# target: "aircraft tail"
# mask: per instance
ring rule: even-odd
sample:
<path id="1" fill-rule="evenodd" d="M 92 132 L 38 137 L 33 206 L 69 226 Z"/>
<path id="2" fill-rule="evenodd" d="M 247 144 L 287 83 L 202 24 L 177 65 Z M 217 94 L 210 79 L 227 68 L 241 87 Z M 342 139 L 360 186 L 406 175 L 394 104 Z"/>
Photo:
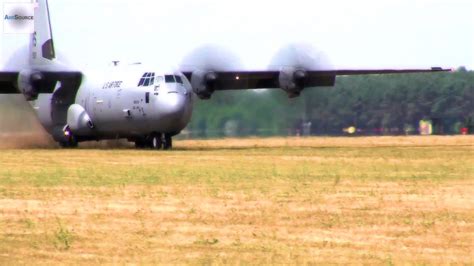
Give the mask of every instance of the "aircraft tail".
<path id="1" fill-rule="evenodd" d="M 51 27 L 48 0 L 33 0 L 33 3 L 37 3 L 36 4 L 34 15 L 34 32 L 31 36 L 30 45 L 30 65 L 47 65 L 54 64 L 56 60 L 56 55 L 54 47 L 53 38 Z"/>

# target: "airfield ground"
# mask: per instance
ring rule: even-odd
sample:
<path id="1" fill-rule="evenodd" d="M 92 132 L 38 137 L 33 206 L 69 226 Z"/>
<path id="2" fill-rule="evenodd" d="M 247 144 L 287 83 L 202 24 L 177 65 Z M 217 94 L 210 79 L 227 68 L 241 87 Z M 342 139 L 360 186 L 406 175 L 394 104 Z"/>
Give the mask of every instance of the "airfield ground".
<path id="1" fill-rule="evenodd" d="M 131 149 L 83 149 L 73 150 L 47 149 L 0 149 L 0 265 L 25 264 L 150 263 L 252 263 L 307 263 L 314 262 L 386 264 L 399 263 L 431 264 L 474 263 L 474 136 L 454 137 L 417 137 L 262 139 L 191 141 L 177 141 L 175 152 L 138 151 Z M 4 147 L 13 142 L 3 140 Z"/>

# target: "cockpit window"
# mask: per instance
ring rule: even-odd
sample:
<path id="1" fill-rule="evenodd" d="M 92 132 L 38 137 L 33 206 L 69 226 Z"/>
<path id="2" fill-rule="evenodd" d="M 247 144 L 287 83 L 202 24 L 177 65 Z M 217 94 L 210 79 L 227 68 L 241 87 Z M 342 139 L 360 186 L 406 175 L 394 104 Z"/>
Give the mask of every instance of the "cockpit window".
<path id="1" fill-rule="evenodd" d="M 165 75 L 165 82 L 168 83 L 174 83 L 176 82 L 174 76 L 172 75 Z"/>
<path id="2" fill-rule="evenodd" d="M 175 76 L 176 81 L 181 84 L 183 84 L 183 80 L 182 80 L 181 76 Z"/>

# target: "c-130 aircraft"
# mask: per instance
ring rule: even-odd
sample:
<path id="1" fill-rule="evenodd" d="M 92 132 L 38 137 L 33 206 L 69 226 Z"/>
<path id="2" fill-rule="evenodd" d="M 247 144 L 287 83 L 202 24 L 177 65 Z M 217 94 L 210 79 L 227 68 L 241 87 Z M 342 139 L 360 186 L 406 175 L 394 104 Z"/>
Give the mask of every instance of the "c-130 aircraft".
<path id="1" fill-rule="evenodd" d="M 383 74 L 450 71 L 441 68 L 417 69 L 344 70 L 322 69 L 306 51 L 298 51 L 284 55 L 287 59 L 279 62 L 264 70 L 251 70 L 237 69 L 221 64 L 209 64 L 205 54 L 197 56 L 198 60 L 182 66 L 174 71 L 162 71 L 142 65 L 122 67 L 112 67 L 100 74 L 83 71 L 72 70 L 57 60 L 52 35 L 48 4 L 47 0 L 38 0 L 34 16 L 34 32 L 30 37 L 29 66 L 18 72 L 0 72 L 0 94 L 13 94 L 22 93 L 34 109 L 42 125 L 62 147 L 69 148 L 78 147 L 78 142 L 122 138 L 134 142 L 137 148 L 172 149 L 172 137 L 180 133 L 188 124 L 192 115 L 194 98 L 210 99 L 214 91 L 267 88 L 279 88 L 285 91 L 290 98 L 297 97 L 305 88 L 335 85 L 336 76 L 349 75 Z"/>

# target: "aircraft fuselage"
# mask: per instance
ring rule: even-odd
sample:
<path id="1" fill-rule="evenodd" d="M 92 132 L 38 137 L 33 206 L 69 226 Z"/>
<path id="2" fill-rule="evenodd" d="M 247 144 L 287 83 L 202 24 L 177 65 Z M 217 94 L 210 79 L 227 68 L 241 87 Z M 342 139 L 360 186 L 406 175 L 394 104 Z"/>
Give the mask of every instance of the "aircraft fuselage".
<path id="1" fill-rule="evenodd" d="M 73 136 L 77 141 L 122 138 L 126 138 L 132 141 L 148 138 L 156 134 L 173 136 L 180 133 L 190 121 L 193 109 L 194 95 L 191 85 L 183 74 L 171 72 L 166 73 L 141 70 L 120 69 L 120 67 L 114 67 L 103 73 L 97 72 L 89 74 L 85 73 L 76 94 L 74 89 L 58 82 L 55 91 L 51 94 L 40 94 L 36 100 L 31 102 L 43 126 L 57 141 L 62 142 Z M 75 96 L 73 102 L 67 102 L 68 91 Z"/>

